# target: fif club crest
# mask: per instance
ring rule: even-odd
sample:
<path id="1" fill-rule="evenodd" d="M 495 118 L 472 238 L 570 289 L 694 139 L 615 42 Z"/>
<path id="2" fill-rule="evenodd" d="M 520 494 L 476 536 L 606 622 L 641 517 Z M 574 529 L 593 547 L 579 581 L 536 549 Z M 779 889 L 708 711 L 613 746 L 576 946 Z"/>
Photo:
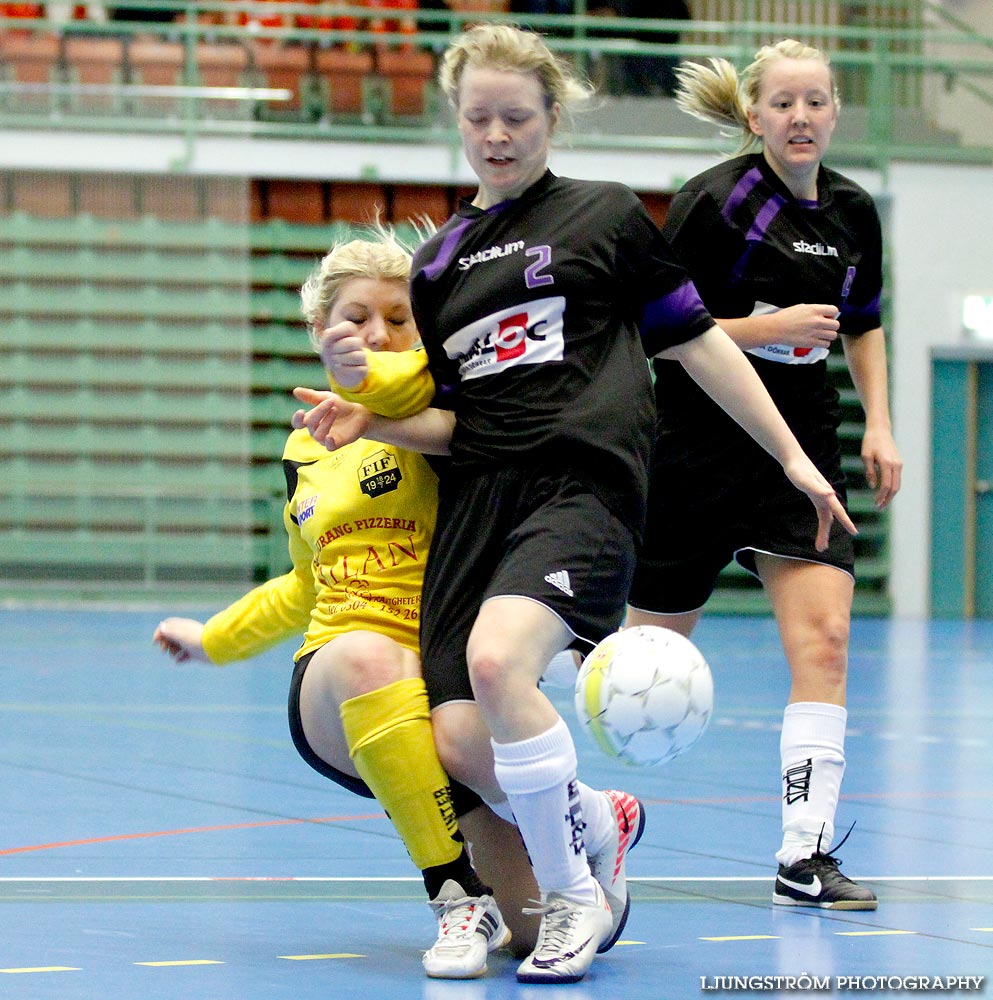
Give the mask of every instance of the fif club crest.
<path id="1" fill-rule="evenodd" d="M 358 478 L 361 491 L 372 499 L 398 489 L 402 477 L 396 456 L 383 449 L 365 457 L 358 466 Z"/>

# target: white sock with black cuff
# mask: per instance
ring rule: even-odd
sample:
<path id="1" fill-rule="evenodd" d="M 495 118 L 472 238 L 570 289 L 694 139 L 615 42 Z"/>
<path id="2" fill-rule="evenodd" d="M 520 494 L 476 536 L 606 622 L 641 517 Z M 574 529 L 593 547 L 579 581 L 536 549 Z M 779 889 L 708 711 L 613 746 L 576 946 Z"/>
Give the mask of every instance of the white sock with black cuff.
<path id="1" fill-rule="evenodd" d="M 787 866 L 814 854 L 820 838 L 820 851 L 827 854 L 834 835 L 834 821 L 845 765 L 844 747 L 847 713 L 844 707 L 826 703 L 802 702 L 789 705 L 785 710 L 780 744 L 783 790 L 782 805 L 783 843 L 776 857 L 778 862 Z"/>
<path id="2" fill-rule="evenodd" d="M 596 885 L 589 871 L 584 841 L 584 826 L 578 781 L 576 777 L 577 757 L 571 735 L 565 722 L 560 718 L 550 730 L 529 739 L 503 744 L 493 742 L 495 773 L 498 782 L 506 794 L 526 847 L 540 888 L 545 893 L 554 891 L 576 901 L 589 905 L 596 904 Z"/>

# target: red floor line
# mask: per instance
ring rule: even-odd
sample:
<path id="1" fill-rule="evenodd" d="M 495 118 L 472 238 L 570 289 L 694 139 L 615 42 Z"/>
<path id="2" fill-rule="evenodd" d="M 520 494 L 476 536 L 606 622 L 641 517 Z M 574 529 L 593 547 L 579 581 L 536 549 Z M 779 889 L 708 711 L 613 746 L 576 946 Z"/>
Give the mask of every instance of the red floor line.
<path id="1" fill-rule="evenodd" d="M 385 818 L 383 812 L 376 813 L 312 818 L 279 820 L 187 828 L 113 835 L 36 845 L 29 845 L 4 849 L 0 849 L 0 856 L 119 841 L 210 832 L 314 823 L 327 823 Z"/>

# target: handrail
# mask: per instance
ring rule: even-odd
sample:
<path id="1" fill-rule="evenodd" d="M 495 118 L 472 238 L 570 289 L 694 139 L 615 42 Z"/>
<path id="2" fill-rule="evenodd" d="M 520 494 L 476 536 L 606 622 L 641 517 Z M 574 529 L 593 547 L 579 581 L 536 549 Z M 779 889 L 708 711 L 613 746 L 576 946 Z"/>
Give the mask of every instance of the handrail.
<path id="1" fill-rule="evenodd" d="M 965 21 L 934 0 L 923 0 L 924 8 L 935 17 L 944 22 L 961 35 L 973 42 L 993 51 L 993 39 L 984 36 Z"/>
<path id="2" fill-rule="evenodd" d="M 855 105 L 863 104 L 868 114 L 865 140 L 846 142 L 839 136 L 832 148 L 833 160 L 869 164 L 883 169 L 895 157 L 993 163 L 993 148 L 952 143 L 946 135 L 899 143 L 893 116 L 902 107 L 920 108 L 919 81 L 935 76 L 955 81 L 993 110 L 993 97 L 982 85 L 993 78 L 992 40 L 969 28 L 928 0 L 921 0 L 921 10 L 942 13 L 943 28 L 932 23 L 919 27 L 819 24 L 802 27 L 759 20 L 685 21 L 598 17 L 584 14 L 529 16 L 450 10 L 376 9 L 375 16 L 417 19 L 418 33 L 372 31 L 367 28 L 318 28 L 263 24 L 201 23 L 200 17 L 282 17 L 369 17 L 370 10 L 343 4 L 233 0 L 117 0 L 116 9 L 172 11 L 184 19 L 170 22 L 25 20 L 0 16 L 0 36 L 7 29 L 49 32 L 64 40 L 79 36 L 115 36 L 129 43 L 140 35 L 184 43 L 184 112 L 178 119 L 86 113 L 58 116 L 58 127 L 83 132 L 98 130 L 184 134 L 189 145 L 206 135 L 242 135 L 380 142 L 412 141 L 457 144 L 457 136 L 442 112 L 408 123 L 377 120 L 356 123 L 325 118 L 308 121 L 265 120 L 252 116 L 252 107 L 281 97 L 262 86 L 238 88 L 247 113 L 236 119 L 204 117 L 200 101 L 223 96 L 200 86 L 194 53 L 199 42 L 239 43 L 249 48 L 265 43 L 365 49 L 402 44 L 438 53 L 468 23 L 484 20 L 518 23 L 555 31 L 547 37 L 551 49 L 581 61 L 621 55 L 659 56 L 696 60 L 721 55 L 740 65 L 750 61 L 757 43 L 788 35 L 815 35 L 829 50 L 833 65 L 857 91 Z M 571 145 L 582 147 L 710 152 L 727 147 L 719 138 L 696 135 L 633 135 L 602 133 L 572 135 Z M 0 124 L 17 128 L 45 128 L 46 113 L 4 103 L 3 93 L 38 94 L 37 85 L 0 82 Z M 62 83 L 48 89 L 51 96 L 97 94 L 78 85 Z M 98 92 L 136 96 L 135 83 Z M 663 42 L 642 41 L 651 34 L 670 39 Z M 622 36 L 637 31 L 639 39 Z"/>

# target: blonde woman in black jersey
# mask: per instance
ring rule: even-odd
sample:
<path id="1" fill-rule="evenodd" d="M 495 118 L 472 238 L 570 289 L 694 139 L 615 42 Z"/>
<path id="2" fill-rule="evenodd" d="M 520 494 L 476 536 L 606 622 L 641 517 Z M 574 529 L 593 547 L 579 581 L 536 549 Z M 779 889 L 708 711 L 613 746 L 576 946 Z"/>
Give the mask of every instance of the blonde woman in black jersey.
<path id="1" fill-rule="evenodd" d="M 791 39 L 761 49 L 740 78 L 726 60 L 682 67 L 677 99 L 686 112 L 737 132 L 743 138 L 739 154 L 693 178 L 674 198 L 664 230 L 713 316 L 741 348 L 806 451 L 842 498 L 846 497 L 838 437 L 839 397 L 828 381 L 825 358 L 839 339 L 866 416 L 860 457 L 879 510 L 887 506 L 900 487 L 901 463 L 890 426 L 885 338 L 880 318 L 882 255 L 879 221 L 871 197 L 850 179 L 822 165 L 837 121 L 839 102 L 831 69 L 822 53 Z M 835 527 L 825 548 L 811 544 L 815 523 L 780 469 L 671 362 L 656 362 L 656 393 L 659 415 L 646 538 L 630 596 L 629 625 L 656 624 L 690 635 L 722 569 L 733 558 L 761 580 L 774 611 L 792 680 L 781 736 L 782 839 L 774 898 L 777 904 L 860 910 L 877 908 L 874 893 L 844 876 L 830 851 L 845 760 L 847 650 L 854 583 L 853 543 L 848 533 Z"/>
<path id="2" fill-rule="evenodd" d="M 456 114 L 465 156 L 479 180 L 477 193 L 415 254 L 410 295 L 426 351 L 424 378 L 443 409 L 389 405 L 390 359 L 377 355 L 369 382 L 358 383 L 330 366 L 347 395 L 398 421 L 370 416 L 367 434 L 425 450 L 451 453 L 451 466 L 440 481 L 438 527 L 426 572 L 421 636 L 423 664 L 441 759 L 450 772 L 504 816 L 513 815 L 524 838 L 541 892 L 539 943 L 516 973 L 526 983 L 574 982 L 584 976 L 596 954 L 613 946 L 628 914 L 624 856 L 643 830 L 644 810 L 631 794 L 594 792 L 578 780 L 575 748 L 567 726 L 537 684 L 550 657 L 572 644 L 588 648 L 621 624 L 643 518 L 654 411 L 646 356 L 669 351 L 774 454 L 817 506 L 824 540 L 835 516 L 850 525 L 831 487 L 806 457 L 741 353 L 713 321 L 638 198 L 623 185 L 557 178 L 547 166 L 551 139 L 564 112 L 589 92 L 536 35 L 507 26 L 482 25 L 457 38 L 443 56 L 440 80 Z M 317 408 L 296 418 L 320 440 L 336 446 L 335 419 L 353 411 L 333 397 L 303 391 L 299 397 Z"/>

